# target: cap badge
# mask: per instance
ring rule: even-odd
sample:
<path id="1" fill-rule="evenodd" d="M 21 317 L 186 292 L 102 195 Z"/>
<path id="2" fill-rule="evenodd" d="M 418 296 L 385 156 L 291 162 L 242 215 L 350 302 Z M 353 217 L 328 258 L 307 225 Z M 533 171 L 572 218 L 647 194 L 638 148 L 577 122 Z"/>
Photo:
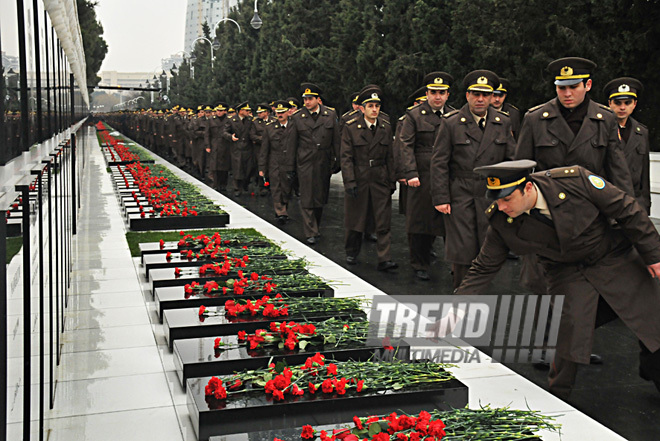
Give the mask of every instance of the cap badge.
<path id="1" fill-rule="evenodd" d="M 484 76 L 482 76 L 478 78 L 476 82 L 478 83 L 476 84 L 484 85 L 488 84 L 488 79 Z"/>
<path id="2" fill-rule="evenodd" d="M 377 93 L 373 93 L 371 96 L 372 99 L 379 99 L 378 95 Z"/>
<path id="3" fill-rule="evenodd" d="M 560 75 L 565 76 L 569 76 L 573 75 L 573 69 L 569 66 L 565 66 L 561 69 L 560 74 Z"/>
<path id="4" fill-rule="evenodd" d="M 307 88 L 306 90 L 305 88 L 304 94 L 311 94 L 311 89 Z"/>
<path id="5" fill-rule="evenodd" d="M 439 77 L 437 78 L 435 78 L 434 81 L 435 84 L 443 84 L 443 79 Z"/>
<path id="6" fill-rule="evenodd" d="M 500 179 L 495 177 L 487 177 L 487 182 L 489 187 L 493 187 L 500 186 Z"/>
<path id="7" fill-rule="evenodd" d="M 623 93 L 631 91 L 630 90 L 630 86 L 627 85 L 627 84 L 623 84 L 619 86 L 618 91 Z"/>

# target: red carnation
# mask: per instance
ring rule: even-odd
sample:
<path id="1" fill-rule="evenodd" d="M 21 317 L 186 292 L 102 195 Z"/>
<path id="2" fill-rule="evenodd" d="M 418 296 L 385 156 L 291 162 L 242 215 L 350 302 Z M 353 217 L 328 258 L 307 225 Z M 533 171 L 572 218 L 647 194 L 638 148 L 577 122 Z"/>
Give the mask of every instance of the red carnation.
<path id="1" fill-rule="evenodd" d="M 310 425 L 304 425 L 303 428 L 302 432 L 301 437 L 305 439 L 313 439 L 314 437 L 314 430 L 312 426 Z"/>
<path id="2" fill-rule="evenodd" d="M 203 305 L 201 305 L 199 309 L 198 315 L 200 315 L 200 316 L 204 314 L 206 309 L 207 308 Z"/>

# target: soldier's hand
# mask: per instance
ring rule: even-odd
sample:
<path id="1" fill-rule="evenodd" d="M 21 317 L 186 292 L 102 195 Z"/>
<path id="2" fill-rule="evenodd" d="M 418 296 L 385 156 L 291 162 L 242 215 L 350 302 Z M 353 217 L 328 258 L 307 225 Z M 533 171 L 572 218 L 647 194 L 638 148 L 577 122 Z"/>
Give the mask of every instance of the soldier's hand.
<path id="1" fill-rule="evenodd" d="M 355 187 L 347 188 L 345 189 L 345 193 L 354 198 L 357 198 L 358 194 L 358 189 L 356 185 Z"/>
<path id="2" fill-rule="evenodd" d="M 263 171 L 259 171 L 259 175 L 260 177 L 264 177 L 264 172 Z"/>
<path id="3" fill-rule="evenodd" d="M 236 142 L 237 141 L 240 139 L 234 134 L 232 134 L 232 141 Z"/>
<path id="4" fill-rule="evenodd" d="M 204 149 L 207 151 L 205 152 L 211 153 L 211 149 L 209 148 Z"/>
<path id="5" fill-rule="evenodd" d="M 660 262 L 647 266 L 649 272 L 653 278 L 660 278 Z"/>
<path id="6" fill-rule="evenodd" d="M 438 211 L 444 214 L 451 214 L 451 208 L 450 204 L 443 204 L 439 205 L 436 205 L 435 208 Z"/>
<path id="7" fill-rule="evenodd" d="M 418 177 L 416 177 L 407 181 L 407 185 L 411 187 L 418 187 L 421 185 L 420 181 Z"/>

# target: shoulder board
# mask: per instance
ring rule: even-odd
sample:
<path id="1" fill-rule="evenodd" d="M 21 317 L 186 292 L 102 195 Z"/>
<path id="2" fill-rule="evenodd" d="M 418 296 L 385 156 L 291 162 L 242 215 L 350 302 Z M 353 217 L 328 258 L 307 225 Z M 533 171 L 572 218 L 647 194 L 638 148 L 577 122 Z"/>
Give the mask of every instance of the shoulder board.
<path id="1" fill-rule="evenodd" d="M 408 108 L 409 111 L 413 111 L 414 110 L 423 104 L 424 103 L 420 103 L 416 104 Z"/>
<path id="2" fill-rule="evenodd" d="M 453 111 L 443 114 L 444 118 L 448 118 L 453 116 L 459 113 L 459 110 L 453 110 Z"/>
<path id="3" fill-rule="evenodd" d="M 554 179 L 572 177 L 578 177 L 580 174 L 580 168 L 577 166 L 572 166 L 566 167 L 557 168 L 550 170 L 546 172 L 547 175 Z"/>
<path id="4" fill-rule="evenodd" d="M 643 129 L 648 130 L 647 126 L 636 120 L 635 120 L 638 126 L 642 128 Z"/>
<path id="5" fill-rule="evenodd" d="M 604 110 L 608 111 L 608 112 L 612 113 L 614 112 L 610 109 L 611 108 L 607 106 L 599 103 L 596 103 L 598 106 Z"/>
<path id="6" fill-rule="evenodd" d="M 332 107 L 328 106 L 325 106 L 326 108 L 336 112 L 336 109 Z"/>
<path id="7" fill-rule="evenodd" d="M 406 116 L 405 114 L 403 115 L 397 120 L 401 121 L 405 120 Z"/>
<path id="8" fill-rule="evenodd" d="M 274 123 L 276 121 L 269 121 L 271 122 L 267 122 L 266 125 L 267 126 L 268 126 Z"/>
<path id="9" fill-rule="evenodd" d="M 509 113 L 505 111 L 495 109 L 497 110 L 495 111 L 506 116 L 509 116 Z"/>
<path id="10" fill-rule="evenodd" d="M 301 109 L 297 109 L 296 111 L 292 113 L 292 116 L 295 115 L 301 111 Z"/>
<path id="11" fill-rule="evenodd" d="M 497 211 L 498 213 L 498 207 L 497 202 L 493 202 L 488 208 L 485 212 L 487 217 L 488 218 L 492 217 Z"/>
<path id="12" fill-rule="evenodd" d="M 389 114 L 385 113 L 387 112 L 382 112 L 381 110 L 380 115 L 381 115 L 389 118 Z"/>
<path id="13" fill-rule="evenodd" d="M 346 125 L 350 125 L 354 123 L 357 119 L 358 118 L 354 118 L 346 122 Z"/>
<path id="14" fill-rule="evenodd" d="M 508 103 L 508 106 L 516 110 L 519 110 L 515 105 Z"/>
<path id="15" fill-rule="evenodd" d="M 530 112 L 530 113 L 535 111 L 539 109 L 545 105 L 545 103 L 538 105 L 529 109 L 528 108 L 528 112 Z"/>
<path id="16" fill-rule="evenodd" d="M 391 125 L 390 121 L 386 119 L 382 119 L 381 122 L 388 125 Z"/>

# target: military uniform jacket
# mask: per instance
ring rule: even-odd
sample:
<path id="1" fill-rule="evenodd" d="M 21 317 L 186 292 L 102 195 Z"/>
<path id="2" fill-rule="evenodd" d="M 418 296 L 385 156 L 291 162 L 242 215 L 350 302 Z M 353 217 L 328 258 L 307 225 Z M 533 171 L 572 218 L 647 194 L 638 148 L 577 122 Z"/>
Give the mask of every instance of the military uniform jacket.
<path id="1" fill-rule="evenodd" d="M 340 117 L 339 122 L 340 136 L 343 132 L 343 130 L 347 122 L 351 120 L 355 119 L 362 115 L 362 112 L 358 109 L 353 109 L 346 112 Z"/>
<path id="2" fill-rule="evenodd" d="M 275 174 L 284 173 L 284 168 L 286 161 L 286 141 L 287 129 L 290 123 L 287 123 L 287 127 L 283 126 L 277 121 L 267 123 L 264 127 L 264 132 L 258 158 L 258 170 L 264 172 L 265 176 L 269 177 Z"/>
<path id="3" fill-rule="evenodd" d="M 511 122 L 511 126 L 514 139 L 518 139 L 519 134 L 521 126 L 521 117 L 520 110 L 512 104 L 505 102 L 502 106 L 501 111 L 505 112 L 509 117 Z"/>
<path id="4" fill-rule="evenodd" d="M 537 171 L 572 165 L 579 165 L 605 178 L 629 194 L 633 195 L 631 178 L 625 160 L 618 134 L 618 127 L 614 115 L 610 109 L 590 100 L 586 116 L 578 133 L 574 135 L 560 112 L 558 99 L 554 98 L 548 102 L 529 111 L 525 116 L 517 144 L 516 159 L 532 159 L 538 163 Z"/>
<path id="5" fill-rule="evenodd" d="M 258 155 L 258 153 L 262 143 L 262 139 L 264 134 L 266 125 L 278 120 L 270 116 L 266 119 L 258 118 L 254 118 L 251 130 L 252 131 L 251 136 L 252 139 Z"/>
<path id="6" fill-rule="evenodd" d="M 230 154 L 228 141 L 223 136 L 224 127 L 227 120 L 226 116 L 221 117 L 215 116 L 209 120 L 208 140 L 211 150 L 211 154 L 209 158 L 209 167 L 212 170 L 227 171 L 230 169 Z"/>
<path id="7" fill-rule="evenodd" d="M 631 176 L 635 198 L 646 210 L 648 215 L 650 212 L 651 201 L 650 190 L 650 149 L 648 129 L 633 118 L 629 118 L 628 122 L 631 132 L 628 140 L 623 147 L 625 157 Z"/>
<path id="8" fill-rule="evenodd" d="M 485 180 L 471 170 L 477 167 L 498 163 L 512 158 L 515 150 L 515 142 L 511 133 L 511 125 L 508 115 L 491 107 L 487 112 L 485 130 L 482 132 L 471 113 L 466 103 L 460 110 L 445 114 L 444 123 L 439 126 L 435 140 L 431 165 L 431 185 L 432 205 L 451 204 L 451 214 L 444 217 L 446 232 L 445 257 L 447 261 L 468 266 L 478 253 L 487 231 L 488 223 L 484 212 L 491 202 L 485 197 L 486 189 Z"/>
<path id="9" fill-rule="evenodd" d="M 395 187 L 395 177 L 392 147 L 392 132 L 390 124 L 379 117 L 376 121 L 376 128 L 373 132 L 368 127 L 362 114 L 356 118 L 347 122 L 342 134 L 341 153 L 340 158 L 342 176 L 345 188 L 358 188 L 358 197 L 344 195 L 345 213 L 344 217 L 346 229 L 355 231 L 364 232 L 368 220 L 368 216 L 371 210 L 375 221 L 376 231 L 383 232 L 390 230 L 391 212 L 391 194 Z"/>
<path id="10" fill-rule="evenodd" d="M 519 255 L 536 253 L 547 272 L 550 295 L 565 295 L 559 331 L 557 350 L 560 356 L 579 363 L 588 363 L 591 351 L 599 293 L 611 307 L 652 353 L 660 348 L 660 294 L 658 282 L 649 275 L 646 266 L 660 261 L 660 237 L 644 210 L 634 199 L 613 185 L 581 167 L 573 166 L 533 174 L 532 179 L 546 199 L 554 225 L 548 225 L 526 214 L 511 218 L 499 211 L 495 202 L 487 211 L 490 225 L 484 245 L 456 294 L 481 294 L 504 263 L 509 250 Z M 612 228 L 610 220 L 615 218 L 620 228 Z"/>
<path id="11" fill-rule="evenodd" d="M 338 161 L 340 144 L 339 127 L 335 110 L 319 104 L 319 115 L 315 122 L 307 109 L 303 108 L 289 118 L 290 132 L 287 137 L 287 160 L 286 171 L 297 171 L 300 188 L 300 203 L 303 208 L 319 208 L 327 203 L 332 169 Z"/>
<path id="12" fill-rule="evenodd" d="M 251 137 L 251 133 L 253 121 L 250 117 L 246 117 L 242 120 L 236 115 L 227 119 L 223 131 L 223 137 L 229 144 L 231 155 L 231 165 L 234 179 L 239 180 L 248 179 L 251 171 L 256 165 L 256 160 L 253 148 L 253 142 Z M 236 135 L 239 141 L 232 141 L 232 135 Z"/>
<path id="13" fill-rule="evenodd" d="M 398 146 L 400 162 L 398 168 L 401 177 L 409 180 L 418 176 L 421 185 L 417 187 L 408 187 L 406 205 L 406 225 L 407 233 L 435 235 L 437 236 L 444 235 L 444 226 L 441 213 L 434 209 L 431 198 L 431 179 L 430 174 L 432 150 L 435 139 L 436 129 L 441 123 L 441 118 L 434 113 L 426 101 L 409 109 L 401 123 L 400 142 Z M 445 104 L 445 112 L 449 112 L 455 109 Z"/>

